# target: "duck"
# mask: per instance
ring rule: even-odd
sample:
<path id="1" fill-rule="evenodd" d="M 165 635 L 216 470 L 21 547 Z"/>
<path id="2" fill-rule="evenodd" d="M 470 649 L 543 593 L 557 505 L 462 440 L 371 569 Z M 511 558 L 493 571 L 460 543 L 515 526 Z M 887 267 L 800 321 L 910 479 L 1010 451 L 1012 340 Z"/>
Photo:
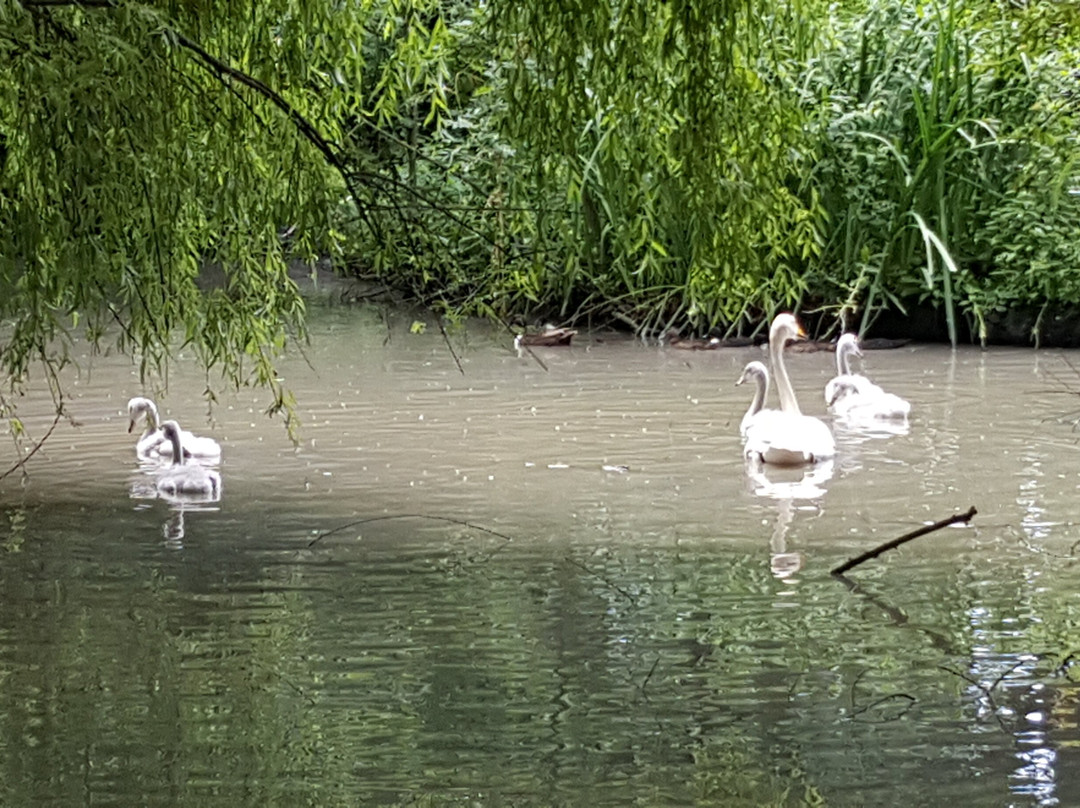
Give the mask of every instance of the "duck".
<path id="1" fill-rule="evenodd" d="M 864 417 L 889 418 L 906 418 L 910 411 L 910 403 L 899 396 L 887 392 L 864 375 L 851 373 L 851 356 L 863 357 L 855 333 L 847 332 L 840 336 L 836 346 L 837 375 L 828 381 L 823 391 L 828 409 L 836 415 L 860 415 Z"/>
<path id="2" fill-rule="evenodd" d="M 146 418 L 146 428 L 136 444 L 137 457 L 141 460 L 159 460 L 171 458 L 173 449 L 171 444 L 163 433 L 156 404 L 150 399 L 142 396 L 130 399 L 127 406 L 129 417 L 129 434 L 133 431 L 140 418 Z M 211 438 L 196 436 L 185 430 L 181 430 L 180 436 L 184 457 L 213 462 L 219 461 L 222 453 L 220 444 Z"/>
<path id="3" fill-rule="evenodd" d="M 538 333 L 523 333 L 515 336 L 514 345 L 518 350 L 523 346 L 566 346 L 570 344 L 571 340 L 578 332 L 574 329 L 546 326 Z"/>
<path id="4" fill-rule="evenodd" d="M 780 403 L 780 411 L 761 419 L 761 411 L 749 421 L 745 435 L 744 456 L 752 460 L 783 466 L 799 466 L 827 460 L 835 455 L 835 440 L 829 427 L 821 420 L 801 412 L 783 360 L 783 349 L 788 340 L 806 336 L 794 315 L 782 312 L 775 317 L 770 327 L 769 340 L 769 355 Z"/>
<path id="5" fill-rule="evenodd" d="M 168 497 L 195 496 L 210 498 L 216 501 L 221 495 L 221 478 L 218 472 L 197 464 L 185 462 L 181 440 L 182 431 L 177 421 L 169 420 L 161 424 L 160 429 L 165 439 L 171 446 L 172 464 L 158 473 L 156 480 L 156 488 L 159 493 Z"/>

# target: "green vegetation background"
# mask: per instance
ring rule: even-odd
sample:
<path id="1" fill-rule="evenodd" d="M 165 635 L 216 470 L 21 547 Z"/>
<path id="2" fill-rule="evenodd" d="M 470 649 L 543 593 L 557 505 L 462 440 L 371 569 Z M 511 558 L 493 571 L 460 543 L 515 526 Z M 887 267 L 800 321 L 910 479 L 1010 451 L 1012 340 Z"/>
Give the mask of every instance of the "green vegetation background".
<path id="1" fill-rule="evenodd" d="M 864 331 L 881 311 L 939 310 L 952 340 L 985 336 L 987 319 L 1011 311 L 1058 312 L 1080 302 L 1080 208 L 1077 134 L 1080 117 L 1080 38 L 1070 3 L 991 0 L 916 2 L 544 0 L 488 3 L 422 0 L 361 0 L 346 4 L 277 0 L 257 3 L 0 1 L 0 368 L 17 388 L 37 359 L 55 369 L 72 332 L 114 341 L 157 370 L 178 335 L 232 382 L 266 384 L 287 404 L 274 379 L 273 356 L 303 330 L 303 304 L 287 271 L 289 262 L 329 256 L 338 269 L 403 290 L 439 314 L 625 324 L 642 333 L 748 333 L 779 309 L 800 309 L 830 332 L 839 322 Z"/>

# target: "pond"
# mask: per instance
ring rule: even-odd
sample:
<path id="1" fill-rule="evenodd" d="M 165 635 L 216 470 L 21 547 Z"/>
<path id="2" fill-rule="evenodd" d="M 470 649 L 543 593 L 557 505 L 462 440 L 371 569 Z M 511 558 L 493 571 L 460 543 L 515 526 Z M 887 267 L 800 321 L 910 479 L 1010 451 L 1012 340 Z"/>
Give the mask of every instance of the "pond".
<path id="1" fill-rule="evenodd" d="M 914 346 L 865 353 L 866 374 L 913 403 L 909 429 L 872 433 L 837 429 L 838 457 L 813 473 L 747 473 L 737 428 L 750 392 L 733 384 L 757 348 L 681 352 L 615 335 L 579 335 L 572 346 L 516 354 L 507 335 L 477 323 L 450 335 L 457 360 L 436 328 L 412 334 L 410 316 L 373 307 L 313 310 L 311 344 L 278 368 L 299 403 L 299 442 L 263 413 L 268 397 L 253 389 L 221 394 L 208 414 L 204 379 L 188 357 L 175 364 L 164 392 L 144 388 L 130 359 L 84 354 L 66 380 L 70 416 L 19 474 L 0 481 L 0 804 L 625 806 L 746 805 L 1080 805 L 1079 656 L 1080 652 L 1080 452 L 1074 427 L 1080 356 L 1068 352 Z M 164 415 L 223 443 L 221 501 L 179 507 L 155 496 L 127 430 L 126 401 L 154 394 Z M 789 366 L 804 412 L 822 415 L 831 353 L 789 355 Z M 938 530 L 834 578 L 829 570 L 869 548 L 974 505 L 973 523 Z M 41 437 L 53 418 L 38 384 L 18 407 L 32 437 Z M 0 473 L 17 458 L 7 437 Z"/>

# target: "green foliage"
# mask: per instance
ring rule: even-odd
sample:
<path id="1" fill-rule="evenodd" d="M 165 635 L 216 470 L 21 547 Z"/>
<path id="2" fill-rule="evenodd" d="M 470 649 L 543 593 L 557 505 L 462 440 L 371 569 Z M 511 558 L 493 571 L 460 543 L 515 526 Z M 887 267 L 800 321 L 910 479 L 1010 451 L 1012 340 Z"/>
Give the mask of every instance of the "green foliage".
<path id="1" fill-rule="evenodd" d="M 345 210 L 354 269 L 404 287 L 435 308 L 503 316 L 534 310 L 563 319 L 618 318 L 648 332 L 689 317 L 701 329 L 753 319 L 779 305 L 794 306 L 802 293 L 800 266 L 817 252 L 820 239 L 816 206 L 796 193 L 801 163 L 809 153 L 791 81 L 812 38 L 804 21 L 809 9 L 801 2 L 776 11 L 759 3 L 681 4 L 604 3 L 585 0 L 572 4 L 494 4 L 490 9 L 466 4 L 402 4 L 426 21 L 418 41 L 412 24 L 386 25 L 369 45 L 368 116 L 349 131 L 349 158 L 364 170 L 363 192 Z M 414 43 L 407 61 L 401 54 L 402 43 Z"/>
<path id="2" fill-rule="evenodd" d="M 286 406 L 287 398 L 276 382 L 272 361 L 291 333 L 302 334 L 303 306 L 287 270 L 281 227 L 295 228 L 294 252 L 309 256 L 328 249 L 329 211 L 343 191 L 324 158 L 280 105 L 229 75 L 229 68 L 281 88 L 298 87 L 290 102 L 293 116 L 310 115 L 331 135 L 349 96 L 337 91 L 319 60 L 325 31 L 342 23 L 327 12 L 288 2 L 259 4 L 251 9 L 163 7 L 132 3 L 101 8 L 26 3 L 0 4 L 0 229 L 5 234 L 0 254 L 0 365 L 10 385 L 20 386 L 35 359 L 55 367 L 79 332 L 99 347 L 107 341 L 140 357 L 143 373 L 161 370 L 178 338 L 233 384 L 258 383 L 275 389 L 275 407 Z"/>
<path id="3" fill-rule="evenodd" d="M 957 313 L 967 310 L 980 322 L 986 311 L 1001 308 L 1003 299 L 1015 304 L 1036 303 L 1076 284 L 1067 277 L 1080 270 L 1070 232 L 1080 225 L 1080 207 L 1064 193 L 1072 173 L 1078 110 L 1065 108 L 1062 82 L 1048 80 L 1062 69 L 1062 54 L 1040 41 L 1017 38 L 1012 18 L 997 16 L 990 4 L 915 7 L 893 0 L 871 3 L 858 20 L 834 20 L 833 45 L 820 60 L 817 116 L 822 154 L 811 182 L 824 199 L 832 229 L 820 273 L 810 284 L 823 299 L 862 309 L 865 328 L 882 299 L 901 308 L 909 301 L 928 301 L 945 309 L 951 340 L 957 342 Z M 1022 193 L 1033 182 L 1040 187 L 1037 193 Z"/>
<path id="4" fill-rule="evenodd" d="M 979 0 L 922 6 L 891 0 L 829 5 L 814 0 L 691 2 L 571 0 L 483 4 L 426 0 L 373 0 L 333 7 L 301 0 L 274 0 L 249 8 L 125 2 L 80 4 L 27 0 L 0 5 L 0 363 L 10 388 L 22 384 L 35 360 L 56 369 L 77 334 L 138 355 L 144 373 L 160 371 L 179 339 L 232 384 L 268 384 L 280 409 L 289 403 L 273 372 L 274 355 L 303 330 L 303 305 L 287 272 L 288 259 L 329 255 L 408 292 L 442 314 L 537 315 L 565 320 L 619 320 L 642 332 L 752 328 L 779 307 L 861 310 L 863 328 L 882 307 L 921 302 L 943 306 L 955 341 L 959 321 L 1014 307 L 1080 303 L 1076 134 L 1080 126 L 1075 90 L 1078 40 L 1067 12 L 1050 2 L 1011 7 Z"/>
<path id="5" fill-rule="evenodd" d="M 1077 46 L 1066 15 L 1046 4 L 1004 10 L 992 3 L 917 6 L 892 0 L 840 5 L 737 3 L 538 2 L 492 5 L 486 14 L 460 4 L 444 8 L 438 75 L 455 76 L 454 90 L 429 103 L 442 117 L 406 112 L 381 118 L 399 129 L 393 140 L 378 132 L 379 153 L 396 161 L 395 180 L 374 203 L 379 226 L 354 233 L 370 272 L 409 288 L 429 305 L 502 316 L 530 311 L 565 320 L 615 319 L 652 334 L 688 324 L 699 331 L 756 323 L 776 309 L 809 306 L 861 314 L 864 329 L 881 309 L 919 303 L 943 307 L 955 342 L 960 318 L 1071 293 L 1077 207 L 1067 191 L 1074 176 L 1076 108 L 1067 91 Z"/>

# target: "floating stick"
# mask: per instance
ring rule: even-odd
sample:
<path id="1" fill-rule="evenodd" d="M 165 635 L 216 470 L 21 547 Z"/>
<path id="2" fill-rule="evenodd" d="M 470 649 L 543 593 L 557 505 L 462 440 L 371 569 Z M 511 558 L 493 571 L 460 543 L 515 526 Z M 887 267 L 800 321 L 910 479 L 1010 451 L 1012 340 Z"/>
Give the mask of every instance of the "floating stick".
<path id="1" fill-rule="evenodd" d="M 832 575 L 839 576 L 856 566 L 885 552 L 914 539 L 953 524 L 961 522 L 969 522 L 978 512 L 973 505 L 966 513 L 957 514 L 937 522 L 914 530 L 862 554 L 831 570 Z"/>

